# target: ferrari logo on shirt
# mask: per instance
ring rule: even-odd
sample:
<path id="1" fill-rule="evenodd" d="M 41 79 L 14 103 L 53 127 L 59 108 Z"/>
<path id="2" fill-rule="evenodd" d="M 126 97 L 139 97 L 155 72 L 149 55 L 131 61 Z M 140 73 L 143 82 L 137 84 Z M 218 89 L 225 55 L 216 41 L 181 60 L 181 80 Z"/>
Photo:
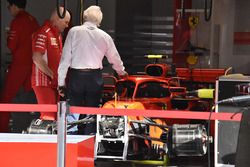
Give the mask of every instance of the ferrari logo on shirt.
<path id="1" fill-rule="evenodd" d="M 52 37 L 50 38 L 51 42 L 51 45 L 54 46 L 58 46 L 57 39 Z"/>
<path id="2" fill-rule="evenodd" d="M 189 26 L 193 29 L 196 28 L 199 22 L 199 18 L 196 16 L 190 16 L 188 19 Z"/>

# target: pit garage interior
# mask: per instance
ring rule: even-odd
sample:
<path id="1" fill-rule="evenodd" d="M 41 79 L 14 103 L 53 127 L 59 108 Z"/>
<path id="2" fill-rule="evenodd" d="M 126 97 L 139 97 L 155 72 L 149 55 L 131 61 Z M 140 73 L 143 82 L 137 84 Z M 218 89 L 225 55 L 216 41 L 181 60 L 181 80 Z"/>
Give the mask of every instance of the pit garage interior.
<path id="1" fill-rule="evenodd" d="M 208 167 L 212 166 L 219 167 L 248 166 L 250 161 L 246 158 L 249 153 L 250 144 L 246 141 L 250 139 L 249 126 L 250 117 L 247 113 L 249 107 L 250 81 L 250 25 L 249 16 L 250 1 L 246 0 L 95 0 L 65 0 L 67 8 L 72 15 L 71 26 L 82 24 L 81 12 L 91 5 L 99 5 L 103 13 L 103 20 L 100 28 L 110 34 L 114 41 L 126 69 L 130 77 L 129 80 L 113 80 L 117 76 L 112 69 L 110 64 L 104 59 L 103 76 L 107 78 L 107 91 L 104 87 L 103 108 L 112 108 L 105 102 L 114 101 L 114 91 L 128 99 L 127 101 L 120 101 L 130 110 L 130 106 L 126 102 L 140 99 L 141 110 L 190 110 L 195 117 L 195 112 L 220 113 L 226 112 L 231 113 L 231 118 L 238 114 L 242 114 L 241 120 L 236 121 L 218 120 L 187 119 L 169 118 L 159 123 L 157 119 L 147 118 L 148 123 L 122 118 L 101 116 L 97 118 L 97 123 L 101 128 L 106 120 L 113 121 L 130 122 L 130 124 L 125 123 L 124 128 L 131 128 L 134 133 L 127 142 L 126 137 L 117 139 L 110 133 L 105 138 L 104 129 L 97 133 L 95 147 L 95 157 L 94 166 L 169 166 Z M 6 40 L 10 22 L 12 18 L 7 8 L 7 0 L 1 0 L 1 51 L 0 66 L 1 70 L 0 85 L 2 89 L 5 75 L 11 62 L 11 53 L 7 47 Z M 26 10 L 36 18 L 40 25 L 50 17 L 50 13 L 57 5 L 57 0 L 27 0 Z M 39 117 L 39 111 L 35 110 L 31 112 L 11 112 L 10 133 L 20 134 L 27 130 L 32 121 Z M 26 93 L 21 89 L 13 101 L 12 104 L 37 104 L 34 93 Z M 181 136 L 182 131 L 191 144 L 184 148 L 174 149 L 172 143 L 164 143 L 170 137 L 174 138 L 177 133 Z M 155 131 L 148 127 L 155 126 L 161 130 L 161 136 L 148 136 L 144 134 Z M 143 78 L 151 84 L 138 83 L 135 79 L 148 74 L 151 78 Z M 164 144 L 151 146 L 154 137 L 158 137 Z M 129 91 L 123 94 L 124 88 L 139 93 L 134 95 L 129 95 Z M 211 96 L 201 97 L 204 89 Z M 163 152 L 171 152 L 171 148 L 174 154 L 166 157 Z M 152 89 L 153 93 L 140 91 L 147 88 Z M 202 144 L 191 141 L 192 135 L 194 140 L 198 138 Z M 127 130 L 122 129 L 122 135 L 129 135 Z M 153 90 L 155 85 L 165 90 Z M 185 96 L 192 99 L 179 100 Z M 224 103 L 223 99 L 228 99 L 229 103 Z M 133 152 L 138 151 L 138 155 L 134 156 Z M 98 153 L 102 147 L 107 148 Z M 169 78 L 160 80 L 158 77 Z M 154 103 L 151 107 L 148 101 Z M 116 152 L 121 149 L 121 155 Z M 113 150 L 107 154 L 106 150 Z M 146 154 L 153 153 L 152 157 Z M 108 76 L 113 76 L 110 81 Z M 166 103 L 161 101 L 168 99 Z M 164 148 L 162 153 L 160 146 Z"/>

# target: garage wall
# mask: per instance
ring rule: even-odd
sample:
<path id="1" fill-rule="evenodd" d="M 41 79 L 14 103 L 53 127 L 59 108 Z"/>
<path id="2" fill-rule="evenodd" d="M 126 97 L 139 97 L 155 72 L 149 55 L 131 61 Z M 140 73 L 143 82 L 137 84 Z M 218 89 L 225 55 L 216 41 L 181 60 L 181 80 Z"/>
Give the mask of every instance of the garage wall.
<path id="1" fill-rule="evenodd" d="M 213 29 L 214 27 L 213 40 L 213 44 L 216 44 L 214 51 L 213 64 L 215 68 L 218 64 L 218 67 L 222 68 L 233 67 L 233 72 L 238 73 L 242 73 L 248 75 L 250 74 L 250 45 L 244 44 L 238 45 L 240 44 L 234 44 L 234 32 L 250 32 L 250 26 L 249 17 L 250 13 L 249 11 L 250 1 L 240 0 L 214 0 L 214 5 L 213 16 L 214 22 Z"/>
<path id="2" fill-rule="evenodd" d="M 250 19 L 249 21 L 250 14 L 249 9 L 250 5 L 250 1 L 242 0 L 239 0 L 235 1 L 235 15 L 234 32 L 250 32 Z M 237 44 L 235 44 L 233 48 L 233 51 L 234 59 L 232 60 L 234 64 L 235 69 L 237 69 L 237 71 L 243 73 L 250 74 L 250 47 L 249 43 L 245 44 L 241 44 L 243 45 Z"/>
<path id="3" fill-rule="evenodd" d="M 217 65 L 221 68 L 225 68 L 230 67 L 233 65 L 233 42 L 234 22 L 235 0 L 221 0 L 217 1 L 214 1 L 213 18 L 213 24 L 214 22 L 213 28 L 216 28 L 217 33 L 216 34 L 212 34 L 215 39 L 214 42 L 220 46 L 216 46 L 214 47 L 218 48 L 213 51 L 217 54 L 213 56 L 220 56 L 218 57 L 214 57 L 214 64 L 219 64 Z"/>

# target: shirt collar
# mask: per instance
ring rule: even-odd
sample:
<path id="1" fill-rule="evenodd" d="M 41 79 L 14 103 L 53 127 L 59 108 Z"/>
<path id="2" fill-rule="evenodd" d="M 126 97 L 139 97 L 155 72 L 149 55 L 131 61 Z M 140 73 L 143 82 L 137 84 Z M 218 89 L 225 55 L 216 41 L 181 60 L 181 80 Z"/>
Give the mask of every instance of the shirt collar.
<path id="1" fill-rule="evenodd" d="M 46 20 L 44 24 L 51 28 L 51 31 L 55 33 L 57 35 L 61 34 L 60 33 L 58 29 L 54 26 L 52 24 L 50 20 Z"/>
<path id="2" fill-rule="evenodd" d="M 83 25 L 97 28 L 97 25 L 96 24 L 92 22 L 86 21 L 86 23 L 85 21 Z"/>
<path id="3" fill-rule="evenodd" d="M 21 12 L 20 10 L 16 16 L 17 17 L 19 17 L 23 15 L 26 15 L 28 13 L 24 10 L 21 10 Z"/>

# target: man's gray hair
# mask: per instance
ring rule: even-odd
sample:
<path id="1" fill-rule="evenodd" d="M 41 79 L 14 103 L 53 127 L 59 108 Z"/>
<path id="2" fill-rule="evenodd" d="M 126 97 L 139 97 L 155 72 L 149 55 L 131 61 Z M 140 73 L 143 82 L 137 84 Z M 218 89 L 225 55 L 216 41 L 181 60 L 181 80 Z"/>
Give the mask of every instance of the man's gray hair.
<path id="1" fill-rule="evenodd" d="M 102 22 L 103 15 L 100 7 L 98 6 L 96 6 L 94 5 L 89 7 L 84 11 L 83 16 L 84 21 L 88 21 L 93 23 L 97 25 L 98 26 L 100 26 L 101 20 Z"/>

